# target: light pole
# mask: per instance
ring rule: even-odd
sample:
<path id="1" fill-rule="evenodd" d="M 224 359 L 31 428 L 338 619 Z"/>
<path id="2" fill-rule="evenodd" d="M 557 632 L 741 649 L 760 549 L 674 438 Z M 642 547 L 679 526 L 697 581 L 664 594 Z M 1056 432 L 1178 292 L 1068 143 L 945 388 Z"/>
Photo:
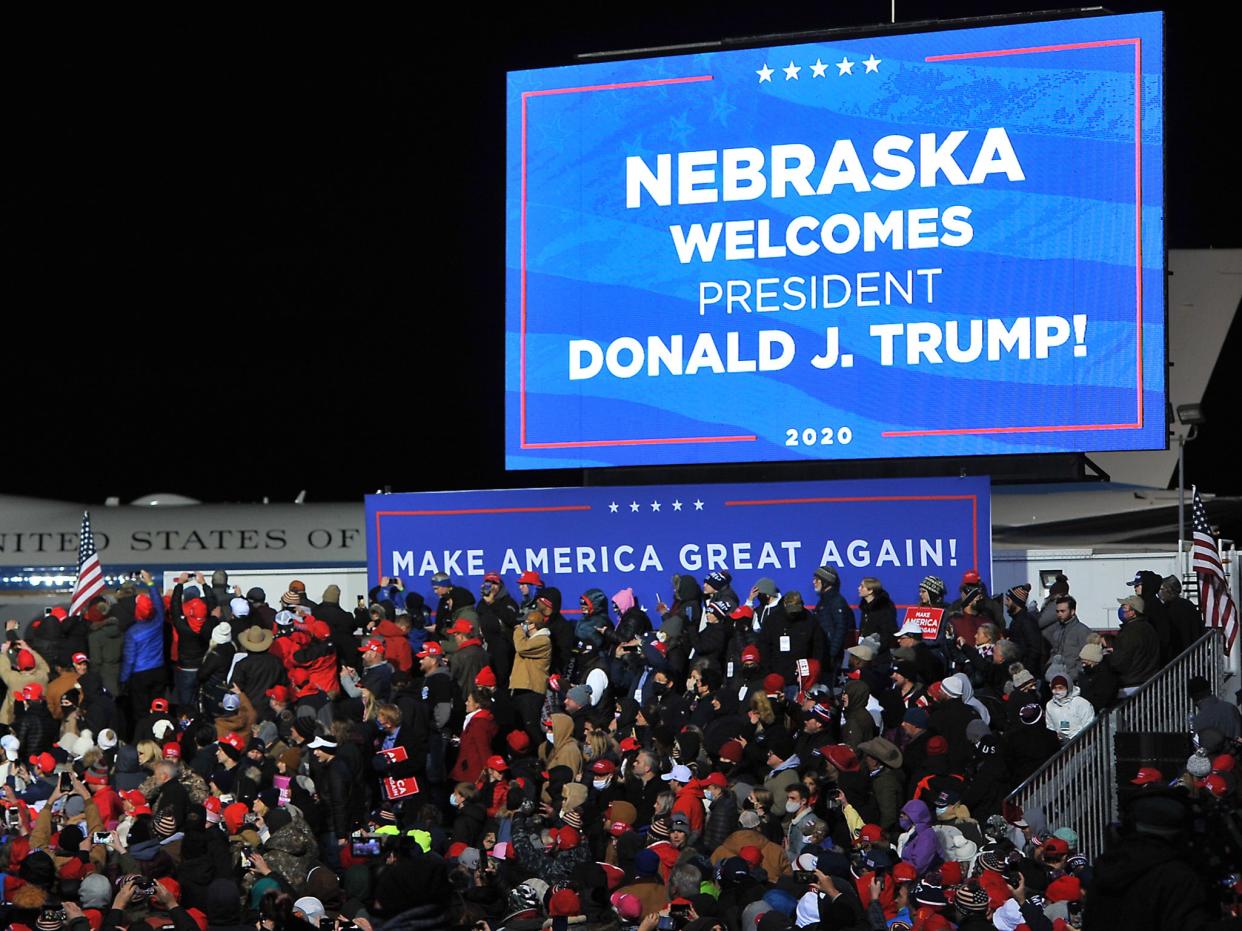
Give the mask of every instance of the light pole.
<path id="1" fill-rule="evenodd" d="M 1197 437 L 1198 427 L 1206 422 L 1201 403 L 1177 405 L 1176 416 L 1179 423 L 1189 428 L 1184 432 L 1178 431 L 1178 534 L 1178 578 L 1180 582 L 1186 574 L 1185 557 L 1185 529 L 1184 512 L 1185 506 L 1184 451 L 1185 445 Z"/>

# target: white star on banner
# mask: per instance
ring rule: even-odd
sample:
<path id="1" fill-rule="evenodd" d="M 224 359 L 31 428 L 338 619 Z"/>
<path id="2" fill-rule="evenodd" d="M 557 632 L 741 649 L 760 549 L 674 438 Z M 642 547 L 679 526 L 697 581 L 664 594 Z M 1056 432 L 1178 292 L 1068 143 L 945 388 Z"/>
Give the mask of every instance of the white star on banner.
<path id="1" fill-rule="evenodd" d="M 852 75 L 852 69 L 856 63 L 850 61 L 847 57 L 843 57 L 842 61 L 836 64 L 836 66 L 839 70 L 839 76 L 848 75 Z"/>
<path id="2" fill-rule="evenodd" d="M 768 68 L 765 62 L 764 67 L 755 72 L 759 77 L 759 83 L 771 82 L 772 76 L 775 70 Z"/>
<path id="3" fill-rule="evenodd" d="M 640 510 L 640 506 L 636 501 L 631 503 L 630 508 L 632 512 L 636 513 Z"/>
<path id="4" fill-rule="evenodd" d="M 614 501 L 609 504 L 610 513 L 618 513 L 618 504 Z"/>
<path id="5" fill-rule="evenodd" d="M 674 511 L 681 511 L 682 507 L 682 503 L 678 500 L 673 500 L 672 504 Z"/>
<path id="6" fill-rule="evenodd" d="M 694 503 L 695 509 L 697 512 L 703 510 L 704 503 L 700 500 L 696 500 Z"/>
<path id="7" fill-rule="evenodd" d="M 810 66 L 814 77 L 826 77 L 825 73 L 828 66 L 822 62 L 822 59 L 817 58 L 816 64 Z"/>
<path id="8" fill-rule="evenodd" d="M 658 501 L 652 501 L 651 508 L 653 512 L 659 512 L 661 506 Z"/>
<path id="9" fill-rule="evenodd" d="M 862 62 L 866 67 L 865 73 L 878 73 L 878 66 L 882 60 L 876 59 L 872 53 L 870 57 Z"/>
<path id="10" fill-rule="evenodd" d="M 789 64 L 786 68 L 782 69 L 786 76 L 786 80 L 797 80 L 801 68 L 798 66 L 791 60 Z"/>

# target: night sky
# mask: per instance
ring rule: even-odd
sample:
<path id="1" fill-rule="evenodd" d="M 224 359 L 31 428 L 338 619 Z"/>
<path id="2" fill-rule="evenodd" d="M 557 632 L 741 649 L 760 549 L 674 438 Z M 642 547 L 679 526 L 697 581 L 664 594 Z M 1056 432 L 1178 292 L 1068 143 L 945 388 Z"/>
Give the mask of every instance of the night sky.
<path id="1" fill-rule="evenodd" d="M 581 52 L 888 22 L 889 3 L 846 4 L 627 4 L 623 23 L 572 7 L 485 14 L 476 8 L 444 27 L 330 21 L 64 24 L 69 29 L 7 36 L 3 229 L 6 277 L 7 452 L 0 492 L 91 501 L 170 490 L 211 501 L 289 499 L 305 487 L 311 500 L 352 500 L 383 486 L 404 490 L 579 483 L 581 472 L 506 476 L 502 465 L 504 76 L 507 69 L 566 64 Z M 1225 23 L 1183 3 L 1167 18 L 1167 233 L 1170 248 L 1241 247 L 1235 185 L 1222 171 L 1237 158 L 1218 147 L 1235 114 L 1238 11 Z M 1232 387 L 1218 371 L 1205 399 L 1210 423 L 1187 449 L 1188 479 L 1218 493 L 1242 493 L 1233 457 Z M 897 3 L 900 21 L 1018 12 L 1020 4 Z M 617 481 L 678 481 L 687 474 L 666 469 L 615 476 Z M 728 478 L 793 478 L 770 466 Z M 795 476 L 829 478 L 846 473 L 825 463 Z M 1242 339 L 1236 324 L 1224 351 L 1235 358 Z M 1123 3 L 1116 12 L 1156 9 L 1158 5 Z"/>

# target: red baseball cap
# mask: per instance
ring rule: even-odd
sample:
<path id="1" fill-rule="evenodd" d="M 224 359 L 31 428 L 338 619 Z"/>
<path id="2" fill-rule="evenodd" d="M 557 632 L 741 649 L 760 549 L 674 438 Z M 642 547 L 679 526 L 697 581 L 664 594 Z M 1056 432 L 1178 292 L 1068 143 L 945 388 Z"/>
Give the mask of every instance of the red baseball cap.
<path id="1" fill-rule="evenodd" d="M 713 772 L 705 778 L 700 780 L 700 785 L 711 786 L 721 788 L 727 787 L 727 780 L 723 773 L 717 772 Z"/>
<path id="2" fill-rule="evenodd" d="M 181 749 L 180 745 L 174 742 L 170 742 L 163 747 L 163 757 L 168 760 L 177 760 L 181 759 Z"/>
<path id="3" fill-rule="evenodd" d="M 23 700 L 30 701 L 42 700 L 44 693 L 44 688 L 42 684 L 35 682 L 29 684 L 21 691 L 20 696 Z"/>
<path id="4" fill-rule="evenodd" d="M 541 587 L 543 586 L 543 582 L 539 573 L 533 570 L 528 570 L 519 575 L 518 584 L 532 584 Z"/>
<path id="5" fill-rule="evenodd" d="M 358 648 L 358 652 L 363 653 L 369 652 L 384 653 L 385 649 L 385 644 L 383 638 L 371 638 L 366 641 Z"/>
<path id="6" fill-rule="evenodd" d="M 469 635 L 474 632 L 474 627 L 466 618 L 458 618 L 447 630 L 448 634 L 452 635 L 456 634 Z"/>
<path id="7" fill-rule="evenodd" d="M 502 584 L 502 577 L 497 571 L 488 571 L 484 577 L 484 581 L 496 584 Z"/>
<path id="8" fill-rule="evenodd" d="M 620 749 L 624 752 L 631 752 L 640 749 L 641 745 L 635 737 L 626 737 L 620 743 Z"/>
<path id="9" fill-rule="evenodd" d="M 169 711 L 169 704 L 166 698 L 156 698 L 151 702 L 150 711 L 156 713 L 165 713 Z"/>
<path id="10" fill-rule="evenodd" d="M 504 758 L 498 755 L 494 755 L 486 759 L 485 767 L 502 772 L 508 770 L 508 765 Z"/>
<path id="11" fill-rule="evenodd" d="M 509 733 L 506 738 L 506 742 L 511 749 L 517 753 L 522 753 L 526 751 L 530 748 L 530 737 L 525 731 L 515 730 Z"/>
<path id="12" fill-rule="evenodd" d="M 590 769 L 593 774 L 600 775 L 612 775 L 616 770 L 616 765 L 611 760 L 605 759 L 598 759 L 591 764 Z"/>
<path id="13" fill-rule="evenodd" d="M 883 837 L 883 831 L 881 827 L 873 823 L 869 823 L 864 825 L 859 834 L 859 840 L 874 843 L 882 841 Z"/>
<path id="14" fill-rule="evenodd" d="M 1207 789 L 1217 798 L 1222 797 L 1228 790 L 1228 786 L 1225 780 L 1220 776 L 1216 774 L 1211 774 L 1204 779 L 1201 784 L 1203 788 Z"/>
<path id="15" fill-rule="evenodd" d="M 894 880 L 898 882 L 911 882 L 917 879 L 918 875 L 917 871 L 914 866 L 903 861 L 896 864 L 892 869 L 891 874 Z"/>
<path id="16" fill-rule="evenodd" d="M 415 655 L 419 659 L 431 656 L 440 657 L 444 655 L 444 650 L 440 643 L 436 641 L 427 641 L 424 645 L 424 649 Z"/>
<path id="17" fill-rule="evenodd" d="M 153 813 L 146 799 L 138 789 L 120 792 L 119 794 L 122 799 L 133 807 L 133 815 Z"/>
<path id="18" fill-rule="evenodd" d="M 742 663 L 749 661 L 760 662 L 761 658 L 761 653 L 757 646 L 752 644 L 746 647 L 742 650 L 740 658 Z"/>
<path id="19" fill-rule="evenodd" d="M 89 663 L 90 661 L 88 656 L 84 653 L 79 652 L 72 655 L 72 663 L 76 664 L 81 663 Z"/>
<path id="20" fill-rule="evenodd" d="M 19 649 L 16 658 L 16 668 L 20 671 L 26 671 L 33 670 L 36 665 L 34 655 L 31 651 L 24 649 Z"/>
<path id="21" fill-rule="evenodd" d="M 49 614 L 59 620 L 63 621 L 68 617 L 68 613 L 64 607 L 60 606 L 56 606 L 50 609 Z"/>
<path id="22" fill-rule="evenodd" d="M 1235 758 L 1229 754 L 1222 754 L 1213 758 L 1211 763 L 1212 771 L 1216 773 L 1232 772 L 1235 768 L 1236 764 Z"/>
<path id="23" fill-rule="evenodd" d="M 1161 772 L 1157 769 L 1153 767 L 1142 767 L 1131 781 L 1131 784 L 1138 785 L 1145 785 L 1153 783 L 1163 782 L 1164 778 Z"/>
<path id="24" fill-rule="evenodd" d="M 1069 845 L 1063 838 L 1053 836 L 1044 841 L 1042 845 L 1045 855 L 1060 856 L 1068 855 L 1069 851 Z"/>
<path id="25" fill-rule="evenodd" d="M 784 677 L 777 673 L 771 673 L 764 678 L 763 683 L 763 687 L 766 694 L 773 695 L 783 692 L 785 685 Z"/>
<path id="26" fill-rule="evenodd" d="M 45 774 L 50 773 L 55 769 L 56 761 L 49 752 L 43 752 L 43 753 L 29 757 L 29 763 L 33 766 L 40 768 Z"/>
<path id="27" fill-rule="evenodd" d="M 277 685 L 272 688 L 265 691 L 265 695 L 269 698 L 276 701 L 288 703 L 289 697 L 289 693 L 287 687 L 281 685 Z"/>
<path id="28" fill-rule="evenodd" d="M 745 619 L 748 620 L 753 619 L 754 613 L 752 608 L 748 605 L 740 605 L 735 611 L 731 613 L 730 618 L 737 620 Z"/>
<path id="29" fill-rule="evenodd" d="M 962 584 L 967 585 L 979 585 L 981 578 L 977 569 L 971 568 L 964 573 L 962 579 Z"/>
<path id="30" fill-rule="evenodd" d="M 227 744 L 239 752 L 245 752 L 246 748 L 246 741 L 238 734 L 230 732 L 223 737 L 219 739 L 218 743 Z"/>

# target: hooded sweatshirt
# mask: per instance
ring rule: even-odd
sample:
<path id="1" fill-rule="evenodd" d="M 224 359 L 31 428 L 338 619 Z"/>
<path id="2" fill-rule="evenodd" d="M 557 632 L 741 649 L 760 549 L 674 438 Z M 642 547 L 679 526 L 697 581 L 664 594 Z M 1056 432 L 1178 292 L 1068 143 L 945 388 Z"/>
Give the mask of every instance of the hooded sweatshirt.
<path id="1" fill-rule="evenodd" d="M 1095 718 L 1095 711 L 1090 702 L 1080 694 L 1080 689 L 1074 685 L 1062 699 L 1055 696 L 1045 705 L 1045 719 L 1048 729 L 1056 733 L 1062 741 L 1071 740 Z"/>
<path id="2" fill-rule="evenodd" d="M 573 736 L 573 720 L 568 714 L 558 713 L 551 716 L 552 734 L 552 742 L 540 747 L 538 756 L 547 769 L 560 765 L 566 766 L 572 771 L 574 780 L 578 779 L 582 770 L 582 758 L 580 750 Z"/>
<path id="3" fill-rule="evenodd" d="M 916 870 L 921 875 L 934 866 L 939 859 L 937 842 L 930 811 L 925 803 L 917 799 L 907 802 L 900 811 L 909 819 L 913 826 L 911 833 L 907 836 L 901 849 L 901 859 L 912 865 Z"/>

